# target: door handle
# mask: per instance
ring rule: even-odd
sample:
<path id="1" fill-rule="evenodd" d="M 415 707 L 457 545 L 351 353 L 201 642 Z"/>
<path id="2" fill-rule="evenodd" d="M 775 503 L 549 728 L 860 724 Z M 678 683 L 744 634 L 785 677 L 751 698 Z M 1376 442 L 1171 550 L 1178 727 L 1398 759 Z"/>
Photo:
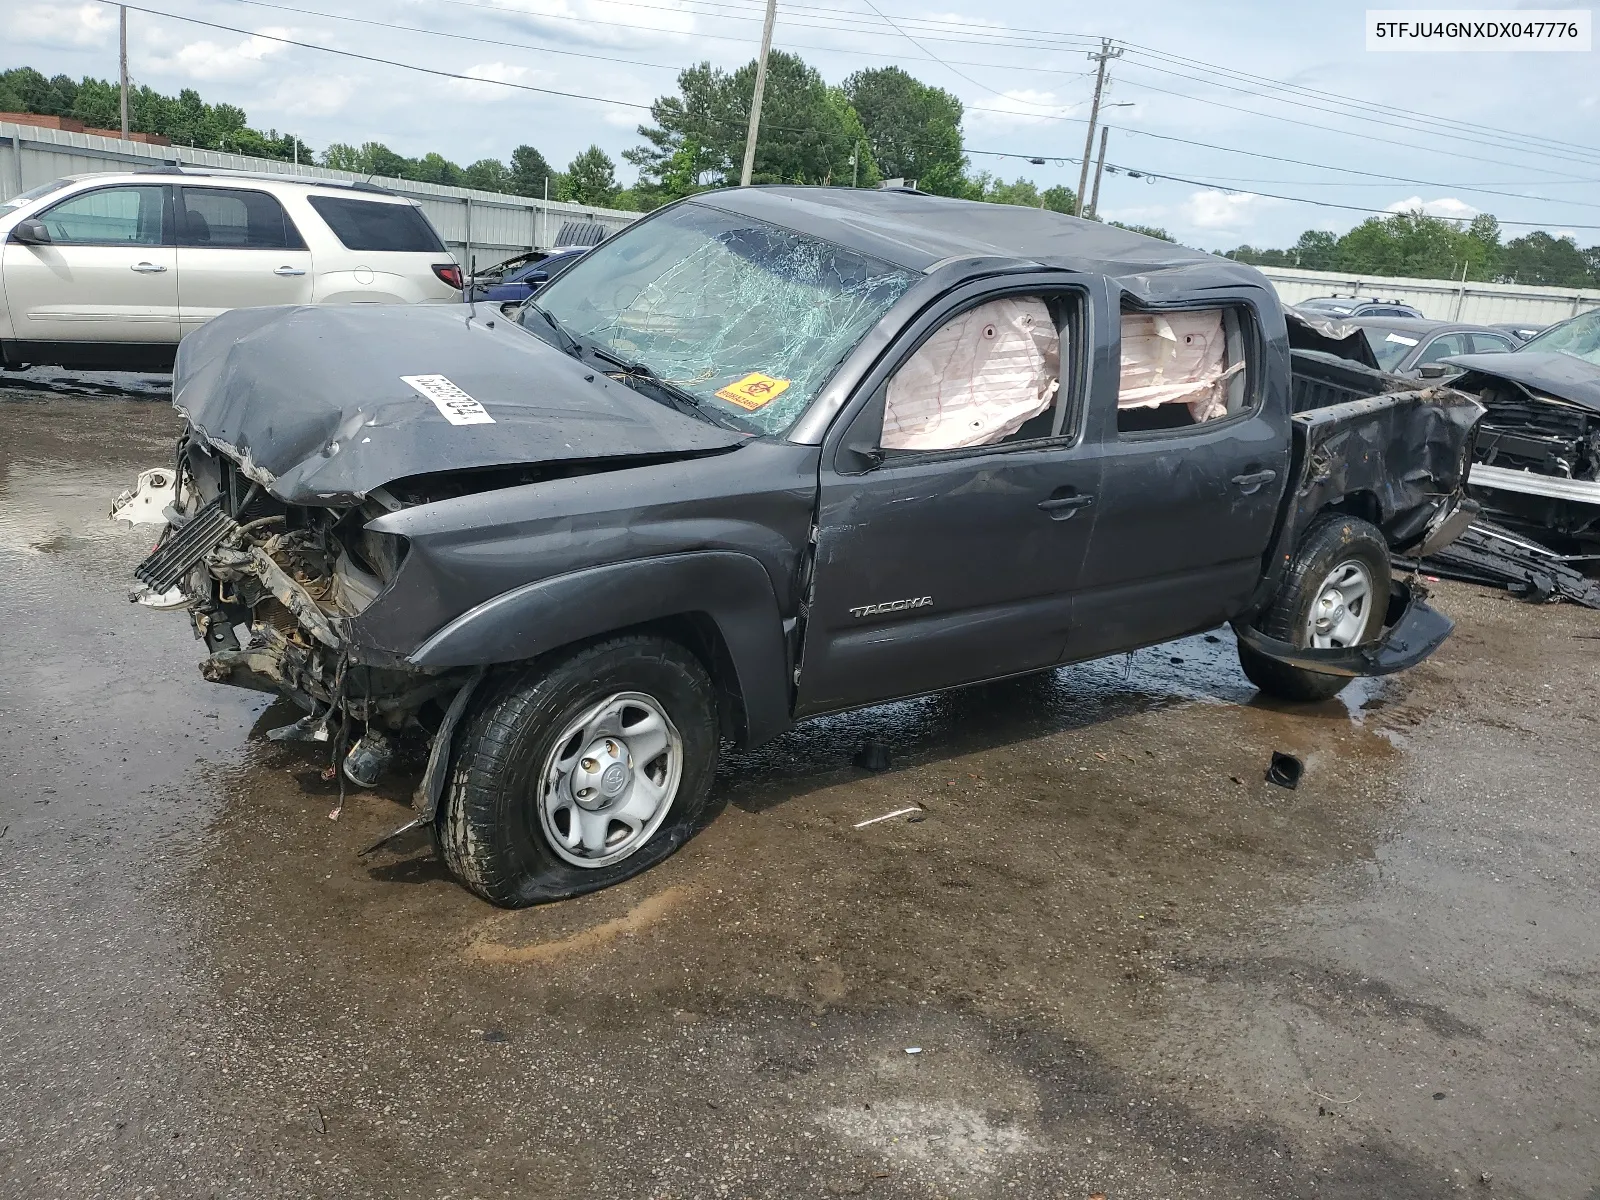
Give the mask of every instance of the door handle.
<path id="1" fill-rule="evenodd" d="M 1053 520 L 1065 520 L 1073 516 L 1077 510 L 1092 505 L 1094 498 L 1092 494 L 1074 494 L 1044 500 L 1038 503 L 1037 507 L 1049 514 Z"/>
<path id="2" fill-rule="evenodd" d="M 1232 477 L 1232 482 L 1243 490 L 1247 494 L 1252 494 L 1265 484 L 1271 482 L 1276 478 L 1276 471 L 1268 469 L 1251 473 L 1243 474 Z"/>
<path id="3" fill-rule="evenodd" d="M 307 273 L 304 269 L 286 265 L 275 269 L 274 274 L 280 276 L 302 276 Z"/>
<path id="4" fill-rule="evenodd" d="M 131 265 L 131 270 L 140 273 L 160 273 L 165 272 L 167 268 L 163 265 L 145 261 Z"/>

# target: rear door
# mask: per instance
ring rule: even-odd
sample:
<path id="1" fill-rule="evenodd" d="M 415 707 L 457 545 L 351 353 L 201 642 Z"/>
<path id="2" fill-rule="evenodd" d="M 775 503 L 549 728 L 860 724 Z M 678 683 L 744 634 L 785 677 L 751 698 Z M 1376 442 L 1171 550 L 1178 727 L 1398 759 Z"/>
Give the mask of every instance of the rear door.
<path id="1" fill-rule="evenodd" d="M 1257 583 L 1287 481 L 1291 451 L 1288 396 L 1268 396 L 1253 307 L 1241 304 L 1223 306 L 1224 363 L 1235 370 L 1225 392 L 1226 410 L 1196 422 L 1188 403 L 1164 403 L 1138 409 L 1117 404 L 1132 397 L 1114 381 L 1096 399 L 1094 416 L 1102 422 L 1105 463 L 1092 542 L 1080 586 L 1070 657 L 1077 660 L 1166 640 L 1215 626 L 1239 612 Z M 1122 357 L 1124 382 L 1131 378 L 1126 332 Z M 1217 309 L 1189 309 L 1197 315 Z"/>
<path id="2" fill-rule="evenodd" d="M 37 215 L 52 235 L 49 245 L 29 245 L 7 240 L 0 265 L 16 338 L 20 341 L 173 344 L 179 339 L 179 324 L 176 259 L 172 244 L 168 189 L 161 184 L 112 185 L 73 194 Z"/>
<path id="3" fill-rule="evenodd" d="M 181 330 L 185 335 L 230 308 L 311 303 L 312 297 L 312 256 L 296 227 L 274 195 L 257 189 L 183 186 L 175 188 L 178 223 L 177 256 Z"/>
<path id="4" fill-rule="evenodd" d="M 940 437 L 918 437 L 919 448 L 908 448 L 897 411 L 906 401 L 960 407 L 960 347 L 934 337 L 959 322 L 979 342 L 1009 335 L 988 322 L 989 303 L 999 295 L 993 281 L 962 292 L 912 325 L 863 387 L 858 407 L 843 414 L 823 447 L 813 574 L 797 693 L 797 713 L 813 714 L 1046 667 L 1060 659 L 1071 626 L 1072 604 L 1095 515 L 1100 474 L 1099 454 L 1079 436 L 1086 365 L 1081 351 L 1085 294 L 1050 276 L 1051 288 L 1014 279 L 1003 297 L 1023 301 L 1027 315 L 1048 312 L 1058 331 L 1057 388 L 1041 408 L 1008 433 L 1037 393 L 1029 367 L 1014 375 L 1024 405 L 976 446 L 939 446 Z M 999 378 L 988 392 L 1004 407 L 1010 382 Z M 930 358 L 954 364 L 942 378 L 923 369 Z"/>

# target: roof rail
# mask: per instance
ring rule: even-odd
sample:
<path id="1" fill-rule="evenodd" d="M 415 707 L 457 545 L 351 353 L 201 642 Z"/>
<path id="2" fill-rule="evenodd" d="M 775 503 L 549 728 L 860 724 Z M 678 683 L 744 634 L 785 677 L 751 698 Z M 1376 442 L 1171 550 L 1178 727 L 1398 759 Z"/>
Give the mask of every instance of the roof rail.
<path id="1" fill-rule="evenodd" d="M 172 164 L 159 164 L 116 173 L 174 175 L 297 182 L 309 186 L 341 188 L 390 196 L 398 196 L 393 190 L 366 180 L 329 179 L 284 172 L 248 171 L 230 168 Z"/>

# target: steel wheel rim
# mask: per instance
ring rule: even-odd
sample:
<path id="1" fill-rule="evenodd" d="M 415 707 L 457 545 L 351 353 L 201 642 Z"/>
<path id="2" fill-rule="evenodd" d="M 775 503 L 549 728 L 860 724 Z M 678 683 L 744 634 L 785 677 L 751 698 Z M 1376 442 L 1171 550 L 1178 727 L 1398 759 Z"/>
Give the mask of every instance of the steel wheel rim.
<path id="1" fill-rule="evenodd" d="M 1306 631 L 1309 645 L 1315 648 L 1341 648 L 1356 645 L 1366 631 L 1374 599 L 1374 585 L 1368 566 L 1356 560 L 1344 560 L 1331 570 L 1317 589 L 1307 621 Z"/>
<path id="2" fill-rule="evenodd" d="M 681 736 L 658 701 L 645 693 L 627 692 L 610 695 L 569 722 L 556 739 L 539 776 L 538 808 L 542 830 L 549 846 L 563 861 L 586 870 L 606 867 L 628 857 L 649 841 L 671 810 L 682 776 L 684 754 Z"/>

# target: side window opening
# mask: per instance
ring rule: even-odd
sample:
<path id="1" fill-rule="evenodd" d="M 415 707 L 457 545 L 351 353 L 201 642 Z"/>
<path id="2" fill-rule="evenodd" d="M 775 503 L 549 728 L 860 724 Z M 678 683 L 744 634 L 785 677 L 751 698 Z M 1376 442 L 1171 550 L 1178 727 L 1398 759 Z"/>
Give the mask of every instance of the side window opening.
<path id="1" fill-rule="evenodd" d="M 954 316 L 924 342 L 891 378 L 886 389 L 881 446 L 888 451 L 928 451 L 978 447 L 1048 437 L 1055 431 L 1054 411 L 1061 384 L 1064 334 L 1050 303 L 1038 296 L 1012 296 L 989 301 Z"/>
<path id="2" fill-rule="evenodd" d="M 1244 330 L 1237 309 L 1230 307 L 1169 312 L 1147 312 L 1126 308 L 1121 317 L 1120 381 L 1117 405 L 1117 430 L 1122 433 L 1180 429 L 1237 415 L 1249 407 Z"/>

